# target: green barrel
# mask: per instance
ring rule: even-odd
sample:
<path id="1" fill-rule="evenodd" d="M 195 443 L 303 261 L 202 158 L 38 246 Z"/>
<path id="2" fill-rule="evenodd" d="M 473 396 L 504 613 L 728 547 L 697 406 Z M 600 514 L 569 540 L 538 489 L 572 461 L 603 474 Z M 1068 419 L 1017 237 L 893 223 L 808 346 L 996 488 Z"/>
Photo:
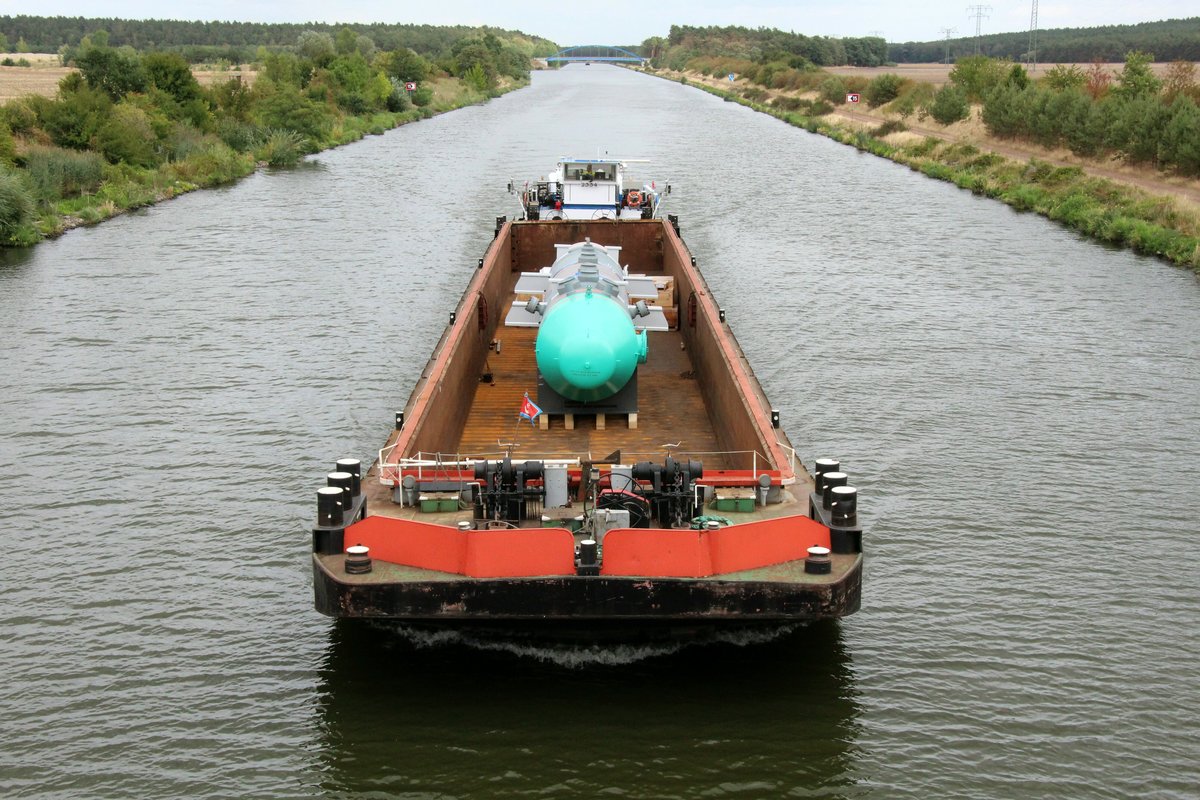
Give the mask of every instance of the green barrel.
<path id="1" fill-rule="evenodd" d="M 564 397 L 581 402 L 593 402 L 609 397 L 619 391 L 633 375 L 638 364 L 645 362 L 647 351 L 646 334 L 635 330 L 627 308 L 609 296 L 589 290 L 558 297 L 547 310 L 539 328 L 535 349 L 537 365 L 548 385 Z"/>

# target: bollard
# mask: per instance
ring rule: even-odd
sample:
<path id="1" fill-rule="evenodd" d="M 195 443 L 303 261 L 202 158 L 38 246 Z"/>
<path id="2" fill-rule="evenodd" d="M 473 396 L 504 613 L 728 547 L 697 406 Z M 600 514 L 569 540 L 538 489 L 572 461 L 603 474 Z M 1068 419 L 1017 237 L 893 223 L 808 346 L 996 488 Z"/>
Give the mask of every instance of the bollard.
<path id="1" fill-rule="evenodd" d="M 818 458 L 816 462 L 814 473 L 815 492 L 822 495 L 824 487 L 822 480 L 822 476 L 826 473 L 840 471 L 840 461 L 832 458 Z"/>
<path id="2" fill-rule="evenodd" d="M 361 463 L 358 459 L 344 458 L 337 461 L 335 467 L 336 472 L 348 473 L 352 476 L 351 491 L 351 495 L 355 497 L 361 494 Z"/>
<path id="3" fill-rule="evenodd" d="M 365 574 L 372 571 L 372 563 L 369 554 L 369 548 L 360 544 L 346 548 L 345 555 L 344 569 L 347 574 Z"/>
<path id="4" fill-rule="evenodd" d="M 344 508 L 342 504 L 344 493 L 340 487 L 327 487 L 320 488 L 317 492 L 318 499 L 317 525 L 323 527 L 334 527 L 342 525 Z"/>
<path id="5" fill-rule="evenodd" d="M 807 549 L 808 556 L 805 560 L 805 572 L 808 574 L 830 574 L 832 566 L 829 549 L 822 546 L 812 546 Z"/>
<path id="6" fill-rule="evenodd" d="M 828 472 L 823 475 L 824 483 L 824 487 L 822 492 L 823 508 L 830 509 L 832 505 L 833 496 L 831 491 L 834 487 L 847 485 L 848 481 L 848 474 L 841 472 Z"/>
<path id="7" fill-rule="evenodd" d="M 849 527 L 856 525 L 857 489 L 846 485 L 831 487 L 831 493 L 833 501 L 831 505 L 833 523 L 838 526 Z"/>

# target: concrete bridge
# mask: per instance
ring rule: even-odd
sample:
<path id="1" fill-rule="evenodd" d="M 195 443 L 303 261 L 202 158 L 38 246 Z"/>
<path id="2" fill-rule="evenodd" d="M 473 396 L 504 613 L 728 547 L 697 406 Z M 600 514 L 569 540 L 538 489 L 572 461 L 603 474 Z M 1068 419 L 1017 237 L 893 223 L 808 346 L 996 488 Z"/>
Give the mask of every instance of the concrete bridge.
<path id="1" fill-rule="evenodd" d="M 557 54 L 544 59 L 548 62 L 599 62 L 622 63 L 642 63 L 648 60 L 623 48 L 609 45 L 578 45 L 561 49 Z"/>

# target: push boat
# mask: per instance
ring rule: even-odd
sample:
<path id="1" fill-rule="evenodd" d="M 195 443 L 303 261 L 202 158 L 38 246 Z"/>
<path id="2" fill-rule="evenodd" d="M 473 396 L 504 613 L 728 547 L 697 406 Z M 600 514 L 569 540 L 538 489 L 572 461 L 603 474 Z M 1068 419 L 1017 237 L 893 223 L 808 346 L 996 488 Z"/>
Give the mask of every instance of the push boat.
<path id="1" fill-rule="evenodd" d="M 570 638 L 675 638 L 703 631 L 764 628 L 849 615 L 860 608 L 863 550 L 856 491 L 837 459 L 819 458 L 811 471 L 801 461 L 682 238 L 677 216 L 658 214 L 669 186 L 626 187 L 626 161 L 563 159 L 550 177 L 512 190 L 522 205 L 518 220 L 498 216 L 492 239 L 379 455 L 365 471 L 357 458 L 340 459 L 317 493 L 317 521 L 311 532 L 315 608 L 332 617 L 397 621 L 414 627 Z"/>

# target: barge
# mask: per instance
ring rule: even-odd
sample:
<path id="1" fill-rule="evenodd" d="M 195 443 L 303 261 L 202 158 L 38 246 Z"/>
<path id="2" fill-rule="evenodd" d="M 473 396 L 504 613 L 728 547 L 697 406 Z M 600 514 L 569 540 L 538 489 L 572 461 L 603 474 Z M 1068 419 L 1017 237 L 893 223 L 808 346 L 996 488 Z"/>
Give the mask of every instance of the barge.
<path id="1" fill-rule="evenodd" d="M 657 213 L 669 187 L 626 187 L 625 161 L 563 159 L 550 177 L 514 190 L 523 205 L 519 220 L 498 217 L 491 241 L 385 444 L 367 470 L 357 459 L 341 459 L 319 491 L 311 546 L 316 610 L 332 617 L 390 620 L 417 627 L 575 638 L 671 638 L 703 631 L 768 627 L 848 615 L 860 607 L 863 550 L 855 490 L 837 459 L 817 459 L 811 472 L 798 457 L 679 232 L 678 218 Z"/>

